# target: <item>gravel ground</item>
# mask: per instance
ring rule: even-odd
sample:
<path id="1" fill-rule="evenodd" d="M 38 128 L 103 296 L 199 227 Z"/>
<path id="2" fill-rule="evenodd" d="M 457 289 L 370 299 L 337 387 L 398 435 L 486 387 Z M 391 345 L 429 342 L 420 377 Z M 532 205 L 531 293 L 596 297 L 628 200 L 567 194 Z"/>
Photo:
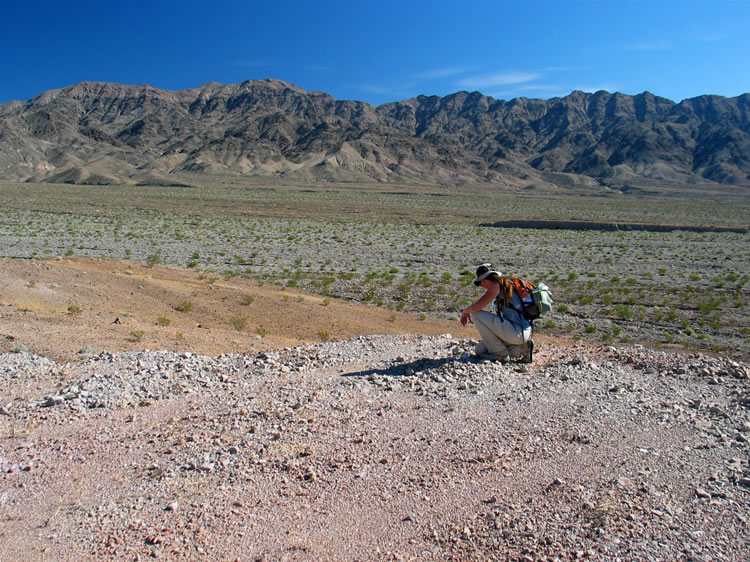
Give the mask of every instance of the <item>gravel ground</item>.
<path id="1" fill-rule="evenodd" d="M 182 560 L 491 560 L 583 559 L 604 560 L 747 560 L 750 556 L 747 530 L 750 519 L 750 397 L 748 364 L 697 354 L 675 354 L 638 347 L 596 347 L 539 342 L 533 365 L 504 365 L 471 358 L 474 341 L 446 336 L 370 336 L 253 354 L 202 355 L 170 352 L 103 352 L 83 362 L 60 363 L 24 353 L 0 354 L 0 419 L 4 428 L 0 453 L 0 560 L 142 559 L 149 557 Z"/>

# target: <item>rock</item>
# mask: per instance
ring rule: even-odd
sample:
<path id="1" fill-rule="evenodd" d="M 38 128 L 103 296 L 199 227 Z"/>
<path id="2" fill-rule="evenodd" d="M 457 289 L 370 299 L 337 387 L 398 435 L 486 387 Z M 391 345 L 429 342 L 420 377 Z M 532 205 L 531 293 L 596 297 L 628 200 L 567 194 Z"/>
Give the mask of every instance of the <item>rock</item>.
<path id="1" fill-rule="evenodd" d="M 58 394 L 54 396 L 49 396 L 45 398 L 42 404 L 42 407 L 50 407 L 58 405 L 64 403 L 64 398 Z"/>

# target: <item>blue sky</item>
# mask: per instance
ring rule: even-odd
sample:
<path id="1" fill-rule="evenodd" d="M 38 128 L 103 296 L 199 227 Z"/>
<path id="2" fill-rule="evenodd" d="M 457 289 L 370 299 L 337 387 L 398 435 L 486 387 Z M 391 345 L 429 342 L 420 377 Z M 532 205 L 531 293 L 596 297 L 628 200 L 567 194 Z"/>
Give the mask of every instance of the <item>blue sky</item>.
<path id="1" fill-rule="evenodd" d="M 374 105 L 425 95 L 446 95 L 460 90 L 475 91 L 501 99 L 520 97 L 549 99 L 575 90 L 638 93 L 648 91 L 675 101 L 704 94 L 736 96 L 750 91 L 750 40 L 746 30 L 750 22 L 750 0 L 350 0 L 204 1 L 184 0 L 57 1 L 7 2 L 0 14 L 0 101 L 27 100 L 45 91 L 89 80 L 148 85 L 169 90 L 195 88 L 206 82 L 238 83 L 248 79 L 276 78 L 309 90 L 324 91 L 339 99 L 363 100 Z"/>

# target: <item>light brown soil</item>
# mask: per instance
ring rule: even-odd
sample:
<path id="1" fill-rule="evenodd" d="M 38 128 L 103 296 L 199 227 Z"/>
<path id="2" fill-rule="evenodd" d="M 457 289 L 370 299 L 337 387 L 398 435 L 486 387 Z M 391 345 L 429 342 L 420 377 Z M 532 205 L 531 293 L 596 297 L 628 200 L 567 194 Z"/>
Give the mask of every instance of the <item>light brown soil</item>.
<path id="1" fill-rule="evenodd" d="M 370 306 L 357 305 L 237 277 L 227 280 L 195 271 L 161 266 L 147 267 L 138 263 L 94 258 L 73 257 L 64 259 L 26 260 L 0 259 L 0 351 L 24 350 L 60 361 L 69 361 L 102 351 L 157 350 L 186 351 L 209 355 L 233 352 L 246 353 L 319 342 L 326 339 L 345 339 L 366 334 L 395 334 L 416 333 L 428 335 L 451 333 L 459 337 L 474 337 L 474 331 L 460 326 L 459 322 L 417 317 Z M 192 312 L 180 312 L 175 308 L 186 301 L 192 304 Z M 245 319 L 245 325 L 238 331 L 232 324 L 232 318 Z M 244 305 L 246 296 L 252 298 L 252 304 Z"/>

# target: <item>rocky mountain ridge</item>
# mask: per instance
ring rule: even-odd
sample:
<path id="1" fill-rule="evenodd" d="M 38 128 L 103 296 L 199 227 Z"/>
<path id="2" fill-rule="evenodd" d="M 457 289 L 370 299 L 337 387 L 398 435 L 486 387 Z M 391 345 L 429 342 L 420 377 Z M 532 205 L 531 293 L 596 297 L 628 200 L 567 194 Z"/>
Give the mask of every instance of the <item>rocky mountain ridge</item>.
<path id="1" fill-rule="evenodd" d="M 444 97 L 424 96 L 375 107 L 363 102 L 337 100 L 325 93 L 307 91 L 279 80 L 260 80 L 233 84 L 207 83 L 196 89 L 168 91 L 142 85 L 87 82 L 42 94 L 28 101 L 0 104 L 0 180 L 96 184 L 189 184 L 192 177 L 216 174 L 238 177 L 274 177 L 292 181 L 359 181 L 454 185 L 483 184 L 504 188 L 566 187 L 629 190 L 664 184 L 750 186 L 750 93 L 732 98 L 707 95 L 675 102 L 645 92 L 638 95 L 574 92 L 562 98 L 497 100 L 475 92 L 459 92 Z"/>

